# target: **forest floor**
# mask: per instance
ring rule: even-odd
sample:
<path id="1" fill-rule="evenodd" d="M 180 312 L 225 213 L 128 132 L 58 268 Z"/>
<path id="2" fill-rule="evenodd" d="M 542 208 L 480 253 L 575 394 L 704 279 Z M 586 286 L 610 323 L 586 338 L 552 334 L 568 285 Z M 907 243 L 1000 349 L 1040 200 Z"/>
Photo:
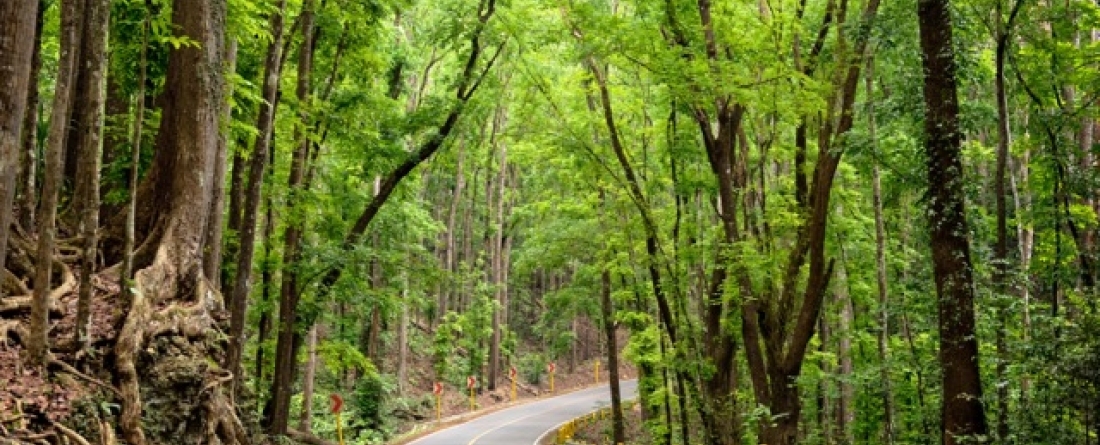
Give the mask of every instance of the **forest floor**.
<path id="1" fill-rule="evenodd" d="M 47 372 L 34 369 L 24 363 L 26 331 L 29 315 L 29 296 L 11 296 L 0 299 L 0 438 L 15 438 L 21 443 L 61 442 L 62 435 L 70 442 L 80 443 L 74 435 L 93 443 L 114 443 L 114 426 L 117 422 L 118 392 L 110 371 L 114 361 L 114 346 L 120 324 L 119 285 L 108 270 L 93 278 L 92 321 L 89 327 L 90 347 L 77 354 L 73 342 L 76 326 L 77 299 L 74 272 L 67 268 L 57 275 L 60 282 L 51 311 L 50 343 L 52 352 Z M 443 392 L 440 422 L 435 420 L 432 391 L 434 379 L 431 357 L 414 349 L 410 355 L 408 382 L 402 397 L 410 402 L 409 409 L 390 419 L 395 437 L 390 443 L 400 444 L 431 431 L 511 406 L 550 395 L 548 376 L 544 371 L 536 382 L 527 382 L 520 371 L 515 401 L 510 397 L 511 386 L 506 373 L 501 377 L 495 390 L 480 390 L 476 396 L 476 409 L 471 412 L 468 392 L 463 388 L 447 386 Z M 560 394 L 606 383 L 609 378 L 605 363 L 601 363 L 598 381 L 595 375 L 595 360 L 583 360 L 583 353 L 570 373 L 567 359 L 558 363 L 553 394 Z M 144 352 L 145 360 L 175 356 L 181 346 L 168 341 L 150 343 Z M 636 378 L 636 370 L 624 363 L 619 370 L 620 379 Z M 625 331 L 620 337 L 620 345 L 627 344 Z M 382 363 L 382 369 L 393 370 L 391 363 Z M 159 418 L 159 413 L 148 412 L 147 415 Z M 163 425 L 146 425 L 156 430 Z M 591 355 L 600 356 L 599 351 L 590 351 Z M 330 441 L 336 437 L 321 437 Z"/>
<path id="2" fill-rule="evenodd" d="M 91 324 L 88 329 L 90 347 L 77 354 L 74 339 L 76 328 L 77 296 L 73 272 L 66 268 L 58 275 L 62 283 L 54 292 L 56 304 L 50 310 L 51 324 L 49 334 L 51 353 L 46 373 L 28 366 L 24 363 L 26 334 L 29 323 L 29 295 L 8 296 L 0 300 L 0 437 L 18 438 L 31 443 L 58 434 L 73 438 L 73 433 L 98 439 L 104 422 L 99 411 L 111 411 L 105 406 L 95 409 L 80 401 L 111 399 L 100 395 L 105 392 L 117 395 L 117 389 L 110 385 L 110 375 L 99 375 L 114 354 L 111 348 L 117 335 L 120 311 L 115 301 L 119 293 L 117 281 L 104 280 L 97 276 L 92 281 L 95 295 L 91 308 Z"/>

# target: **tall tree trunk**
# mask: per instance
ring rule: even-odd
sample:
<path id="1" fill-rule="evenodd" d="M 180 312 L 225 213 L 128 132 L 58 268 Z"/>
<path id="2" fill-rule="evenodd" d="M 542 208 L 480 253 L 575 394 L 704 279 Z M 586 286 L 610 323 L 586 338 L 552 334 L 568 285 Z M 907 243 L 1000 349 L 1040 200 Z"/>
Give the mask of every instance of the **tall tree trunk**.
<path id="1" fill-rule="evenodd" d="M 451 198 L 450 207 L 447 218 L 446 239 L 446 253 L 445 268 L 447 272 L 451 274 L 453 280 L 459 272 L 457 253 L 456 232 L 458 228 L 456 224 L 459 211 L 459 205 L 464 194 L 465 182 L 464 160 L 465 156 L 465 143 L 459 143 L 457 149 L 457 163 L 455 175 L 456 183 Z M 441 293 L 438 305 L 439 318 L 444 317 L 450 308 L 451 301 L 456 300 L 459 294 L 453 285 L 447 287 L 447 290 Z"/>
<path id="2" fill-rule="evenodd" d="M 311 431 L 312 413 L 312 408 L 316 374 L 318 363 L 317 349 L 318 335 L 318 324 L 314 323 L 310 328 L 308 333 L 307 348 L 307 361 L 305 373 L 303 377 L 302 404 L 298 427 L 301 431 L 309 433 Z"/>
<path id="3" fill-rule="evenodd" d="M 835 296 L 840 307 L 839 332 L 839 364 L 840 390 L 836 414 L 837 422 L 837 436 L 840 444 L 853 445 L 855 439 L 853 430 L 855 423 L 854 400 L 855 392 L 852 380 L 853 367 L 852 358 L 852 328 L 854 320 L 852 300 L 848 289 L 849 285 L 845 261 L 841 261 L 837 271 L 837 278 Z"/>
<path id="4" fill-rule="evenodd" d="M 8 0 L 0 3 L 0 274 L 4 271 L 10 227 L 13 221 L 12 207 L 19 164 L 20 135 L 27 103 L 27 94 L 32 82 L 30 78 L 34 40 L 27 37 L 35 34 L 35 25 L 39 4 L 38 0 Z"/>
<path id="5" fill-rule="evenodd" d="M 232 118 L 231 101 L 227 100 L 224 105 L 221 118 L 222 125 L 217 148 L 213 186 L 213 196 L 210 212 L 211 216 L 206 228 L 204 246 L 204 273 L 210 280 L 215 289 L 222 290 L 221 272 L 223 260 L 225 202 L 226 198 L 225 177 L 228 164 L 229 142 L 229 124 Z M 225 69 L 226 75 L 235 74 L 238 46 L 236 39 L 230 39 L 227 43 Z M 232 82 L 226 82 L 225 97 L 231 98 L 233 94 Z"/>
<path id="6" fill-rule="evenodd" d="M 126 219 L 124 228 L 122 262 L 120 274 L 122 308 L 128 310 L 130 305 L 134 298 L 133 285 L 134 251 L 136 242 L 135 225 L 135 214 L 137 210 L 137 188 L 139 177 L 141 146 L 144 128 L 145 102 L 148 54 L 149 15 L 147 11 L 142 17 L 141 26 L 141 43 L 137 79 L 137 90 L 133 100 L 134 106 L 134 113 L 130 143 L 131 156 L 127 186 L 128 196 L 125 213 Z"/>
<path id="7" fill-rule="evenodd" d="M 1011 29 L 1024 0 L 1016 0 L 1006 24 L 1003 18 L 1003 1 L 997 1 L 995 35 L 996 41 L 995 64 L 995 97 L 997 104 L 997 131 L 996 168 L 993 191 L 996 204 L 996 237 L 993 253 L 993 274 L 992 279 L 995 290 L 998 310 L 998 323 L 996 331 L 996 345 L 998 360 L 995 370 L 997 382 L 1007 382 L 1007 365 L 1010 359 L 1006 340 L 1009 309 L 1008 305 L 1001 303 L 1009 289 L 1010 271 L 1008 252 L 1008 227 L 1007 188 L 1006 183 L 1009 149 L 1011 145 L 1011 133 L 1007 98 L 1005 66 Z M 1009 434 L 1008 413 L 1009 384 L 997 384 L 997 412 L 996 425 L 997 439 L 1003 443 L 1007 443 Z"/>
<path id="8" fill-rule="evenodd" d="M 38 169 L 38 158 L 37 151 L 38 145 L 39 97 L 38 80 L 42 63 L 41 44 L 44 10 L 43 0 L 39 0 L 35 23 L 34 41 L 32 53 L 31 67 L 27 83 L 27 94 L 22 131 L 22 157 L 19 184 L 21 191 L 19 206 L 21 219 L 20 223 L 25 230 L 30 231 L 34 230 L 34 217 L 37 199 L 37 184 L 36 177 Z M 5 255 L 4 247 L 0 244 L 0 257 Z M 4 268 L 4 259 L 0 258 L 0 271 Z M 2 288 L 0 288 L 0 298 L 4 297 Z"/>
<path id="9" fill-rule="evenodd" d="M 83 195 L 75 197 L 82 203 L 78 207 L 81 211 L 79 229 L 83 244 L 76 325 L 75 340 L 82 349 L 91 344 L 88 333 L 91 315 L 90 309 L 93 290 L 91 280 L 96 267 L 100 202 L 100 174 L 102 158 L 107 59 L 108 32 L 110 17 L 110 0 L 87 0 L 84 16 L 84 48 L 82 59 L 85 64 L 81 68 L 87 80 L 84 96 L 78 99 L 83 103 L 81 115 L 77 117 L 79 124 L 78 180 L 83 183 Z"/>
<path id="10" fill-rule="evenodd" d="M 272 299 L 271 292 L 274 279 L 272 271 L 272 264 L 274 264 L 275 254 L 273 250 L 274 223 L 273 214 L 273 198 L 269 195 L 266 200 L 266 208 L 264 226 L 264 259 L 261 270 L 261 300 L 265 306 L 269 306 Z M 255 390 L 258 394 L 263 389 L 265 381 L 264 369 L 266 369 L 264 344 L 270 335 L 272 320 L 271 310 L 265 308 L 261 313 L 258 325 L 255 371 Z"/>
<path id="11" fill-rule="evenodd" d="M 271 389 L 272 398 L 269 402 L 270 409 L 265 409 L 265 423 L 268 433 L 275 435 L 286 435 L 288 426 L 291 394 L 297 360 L 294 345 L 300 336 L 294 328 L 298 320 L 297 307 L 300 296 L 300 287 L 298 275 L 295 269 L 301 255 L 302 221 L 291 220 L 284 236 L 284 250 L 282 282 L 280 293 L 279 322 L 275 369 Z M 311 142 L 308 136 L 311 120 L 309 111 L 310 79 L 312 72 L 314 25 L 314 0 L 306 0 L 303 5 L 301 16 L 303 39 L 299 50 L 298 81 L 296 92 L 301 107 L 295 140 L 298 145 L 294 151 L 288 185 L 292 194 L 287 206 L 288 213 L 293 213 L 293 209 L 301 204 L 301 197 L 293 194 L 302 187 L 306 158 Z"/>
<path id="12" fill-rule="evenodd" d="M 225 2 L 214 0 L 175 0 L 172 9 L 172 24 L 179 34 L 198 43 L 172 50 L 169 54 L 160 129 L 152 168 L 141 188 L 152 191 L 142 208 L 152 213 L 146 216 L 152 222 L 144 243 L 145 255 L 135 258 L 135 267 L 143 267 L 134 275 L 135 292 L 115 346 L 115 372 L 121 395 L 120 427 L 124 438 L 130 445 L 144 445 L 147 439 L 142 426 L 141 379 L 150 370 L 136 357 L 145 347 L 145 341 L 159 335 L 191 335 L 201 339 L 195 344 L 206 344 L 206 336 L 215 331 L 211 312 L 220 309 L 221 298 L 203 274 L 201 250 L 212 197 L 212 183 L 224 93 L 224 63 Z M 195 386 L 177 389 L 181 397 L 202 397 L 207 401 L 195 410 L 205 412 L 200 421 L 188 424 L 188 432 L 207 431 L 217 433 L 209 439 L 232 445 L 245 440 L 239 422 L 220 385 L 206 386 L 208 382 L 196 382 Z M 197 348 L 185 360 L 211 362 L 213 351 Z M 167 439 L 158 435 L 150 441 L 161 442 Z"/>
<path id="13" fill-rule="evenodd" d="M 399 395 L 404 396 L 406 393 L 408 381 L 408 355 L 409 349 L 408 326 L 410 322 L 409 315 L 409 307 L 411 304 L 408 291 L 409 285 L 409 280 L 408 273 L 406 270 L 404 277 L 404 285 L 401 291 L 400 314 L 398 325 L 398 353 L 396 371 Z"/>
<path id="14" fill-rule="evenodd" d="M 625 432 L 622 408 L 618 366 L 618 347 L 616 333 L 616 324 L 614 320 L 614 308 L 611 296 L 611 274 L 606 268 L 601 274 L 601 311 L 608 350 L 608 364 L 612 417 L 612 434 L 613 444 L 625 444 Z"/>
<path id="15" fill-rule="evenodd" d="M 894 402 L 889 362 L 889 294 L 886 264 L 886 236 L 882 197 L 880 168 L 877 162 L 872 165 L 872 200 L 875 223 L 876 261 L 876 275 L 878 302 L 877 320 L 878 324 L 877 346 L 880 364 L 880 376 L 882 387 L 883 409 L 883 444 L 893 445 L 895 436 L 894 413 Z M 874 108 L 873 63 L 869 63 L 867 75 L 868 121 L 868 130 L 872 145 L 877 153 L 877 141 Z"/>
<path id="16" fill-rule="evenodd" d="M 500 307 L 494 307 L 491 321 L 492 327 L 492 334 L 490 342 L 490 353 L 488 387 L 490 391 L 495 390 L 501 367 L 501 350 L 503 303 L 506 298 L 503 286 L 503 275 L 504 205 L 507 171 L 507 147 L 505 143 L 496 141 L 499 134 L 503 132 L 506 125 L 507 114 L 502 105 L 498 110 L 493 125 L 493 145 L 499 146 L 499 162 L 495 182 L 487 196 L 490 203 L 489 211 L 494 213 L 490 216 L 490 224 L 492 232 L 490 252 L 492 256 L 491 273 L 491 279 L 494 286 L 495 300 L 500 303 Z M 490 174 L 486 176 L 490 182 L 494 181 L 494 176 Z"/>
<path id="17" fill-rule="evenodd" d="M 1013 168 L 1009 173 L 1009 180 L 1012 191 L 1014 207 L 1024 214 L 1030 212 L 1032 207 L 1030 194 L 1026 191 L 1029 183 L 1029 155 L 1026 150 L 1022 155 L 1019 169 L 1019 180 Z M 1020 258 L 1020 269 L 1025 276 L 1029 276 L 1031 259 L 1034 245 L 1034 230 L 1026 219 L 1017 217 L 1016 228 Z M 1031 313 L 1029 280 L 1025 280 L 1018 288 L 1022 305 L 1023 331 L 1023 339 L 1025 343 L 1031 340 Z M 1031 380 L 1029 376 L 1025 374 L 1021 379 L 1021 399 L 1026 402 L 1030 398 Z"/>
<path id="18" fill-rule="evenodd" d="M 60 53 L 58 65 L 58 79 L 56 84 L 46 149 L 46 159 L 42 191 L 36 217 L 38 224 L 37 264 L 34 288 L 34 303 L 32 307 L 30 325 L 30 338 L 27 345 L 30 364 L 35 365 L 44 365 L 48 348 L 48 312 L 55 238 L 58 196 L 60 190 L 61 158 L 72 101 L 72 87 L 74 82 L 77 39 L 79 32 L 80 14 L 84 14 L 84 2 L 80 0 L 66 0 L 61 3 L 61 22 Z"/>
<path id="19" fill-rule="evenodd" d="M 251 292 L 252 265 L 255 251 L 256 229 L 272 135 L 275 101 L 281 75 L 279 62 L 281 58 L 284 15 L 287 1 L 280 0 L 270 19 L 273 40 L 268 47 L 265 62 L 262 92 L 263 96 L 256 126 L 257 133 L 250 160 L 247 187 L 244 198 L 244 209 L 240 216 L 236 270 L 233 283 L 232 295 L 229 299 L 230 317 L 229 344 L 225 360 L 225 368 L 233 372 L 235 377 L 234 386 L 239 389 L 244 379 L 240 363 L 244 346 L 244 328 L 249 296 Z M 265 245 L 271 242 L 268 238 Z"/>
<path id="20" fill-rule="evenodd" d="M 961 135 L 959 130 L 956 70 L 952 40 L 952 24 L 947 0 L 919 0 L 918 8 L 924 77 L 925 125 L 929 195 L 929 222 L 934 276 L 938 299 L 940 345 L 939 358 L 942 368 L 942 443 L 948 445 L 969 442 L 989 433 L 982 403 L 982 392 L 975 324 L 973 279 L 963 194 L 963 170 L 960 158 Z"/>

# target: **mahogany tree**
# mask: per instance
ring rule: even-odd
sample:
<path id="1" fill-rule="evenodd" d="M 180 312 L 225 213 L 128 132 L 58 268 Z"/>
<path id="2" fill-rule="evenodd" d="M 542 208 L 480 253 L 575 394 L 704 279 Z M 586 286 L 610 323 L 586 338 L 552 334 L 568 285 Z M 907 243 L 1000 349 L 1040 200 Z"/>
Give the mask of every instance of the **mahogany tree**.
<path id="1" fill-rule="evenodd" d="M 963 167 L 960 158 L 961 138 L 952 24 L 948 0 L 919 0 L 918 7 L 923 68 L 925 113 L 924 124 L 929 203 L 928 214 L 934 276 L 938 300 L 939 332 L 939 360 L 942 367 L 942 444 L 949 445 L 984 440 L 988 429 L 982 402 L 982 391 L 975 323 L 974 301 L 975 295 L 963 191 Z"/>

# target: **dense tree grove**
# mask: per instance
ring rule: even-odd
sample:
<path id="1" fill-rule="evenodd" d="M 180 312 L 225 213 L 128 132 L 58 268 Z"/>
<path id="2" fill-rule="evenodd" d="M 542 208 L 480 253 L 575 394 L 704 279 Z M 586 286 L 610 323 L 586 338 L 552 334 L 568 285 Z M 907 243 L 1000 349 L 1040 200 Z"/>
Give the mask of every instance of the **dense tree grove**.
<path id="1" fill-rule="evenodd" d="M 1100 5 L 1085 0 L 749 0 L 1 0 L 0 19 L 0 363 L 0 443 L 252 444 L 280 438 L 324 445 L 336 429 L 325 394 L 346 394 L 348 442 L 381 444 L 429 416 L 433 382 L 461 392 L 474 376 L 480 392 L 504 394 L 514 371 L 524 392 L 546 387 L 548 362 L 570 372 L 597 361 L 611 381 L 614 442 L 668 444 L 1100 444 L 1100 169 Z M 618 385 L 622 368 L 638 376 L 641 431 L 629 431 Z"/>

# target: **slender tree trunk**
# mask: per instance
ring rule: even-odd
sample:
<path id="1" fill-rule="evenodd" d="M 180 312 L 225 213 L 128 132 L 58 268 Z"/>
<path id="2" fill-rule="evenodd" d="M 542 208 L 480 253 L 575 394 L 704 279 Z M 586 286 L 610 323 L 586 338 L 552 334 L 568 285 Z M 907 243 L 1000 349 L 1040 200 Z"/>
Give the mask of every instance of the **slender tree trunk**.
<path id="1" fill-rule="evenodd" d="M 39 4 L 38 0 L 8 0 L 0 3 L 0 274 L 4 271 L 10 227 L 13 221 L 12 205 L 15 193 L 15 180 L 18 173 L 21 129 L 27 104 L 27 96 L 32 80 L 30 76 L 34 49 L 34 40 L 27 37 L 35 35 L 35 25 Z"/>
<path id="2" fill-rule="evenodd" d="M 135 239 L 135 214 L 137 210 L 137 187 L 139 179 L 141 144 L 144 126 L 145 104 L 145 84 L 147 75 L 149 18 L 147 13 L 142 17 L 141 28 L 141 44 L 137 77 L 137 91 L 133 99 L 134 107 L 134 115 L 130 142 L 131 156 L 127 188 L 128 194 L 124 232 L 124 239 L 123 256 L 120 276 L 122 303 L 123 309 L 128 311 L 134 298 L 132 282 L 133 278 Z"/>
<path id="3" fill-rule="evenodd" d="M 454 277 L 458 274 L 456 233 L 458 229 L 456 225 L 459 206 L 464 192 L 465 182 L 464 160 L 465 156 L 465 143 L 459 143 L 457 149 L 457 163 L 455 175 L 456 183 L 451 197 L 450 208 L 448 214 L 446 234 L 446 249 L 445 270 Z M 439 317 L 444 317 L 450 308 L 451 301 L 457 299 L 458 292 L 452 284 L 440 295 L 439 308 Z"/>
<path id="4" fill-rule="evenodd" d="M 408 352 L 409 347 L 408 330 L 408 326 L 410 322 L 409 311 L 410 304 L 408 291 L 409 283 L 408 271 L 406 271 L 403 278 L 404 282 L 401 292 L 400 315 L 398 326 L 398 348 L 397 367 L 396 371 L 398 386 L 398 393 L 403 396 L 406 394 L 408 379 Z"/>
<path id="5" fill-rule="evenodd" d="M 275 435 L 286 435 L 288 426 L 291 394 L 296 363 L 295 350 L 295 338 L 300 336 L 294 328 L 298 320 L 297 307 L 300 296 L 300 287 L 297 273 L 294 269 L 301 256 L 301 245 L 302 229 L 301 222 L 291 220 L 284 236 L 284 252 L 282 282 L 280 294 L 279 321 L 275 372 L 272 380 L 270 409 L 265 409 L 265 424 L 269 433 Z M 310 86 L 310 78 L 312 74 L 313 22 L 313 0 L 306 0 L 302 8 L 301 18 L 303 39 L 299 56 L 297 95 L 302 108 L 296 139 L 297 146 L 293 155 L 289 180 L 289 187 L 292 192 L 299 190 L 302 184 L 306 158 L 311 142 L 307 135 L 311 121 L 308 109 Z M 292 196 L 288 205 L 288 213 L 293 213 L 301 198 Z"/>
<path id="6" fill-rule="evenodd" d="M 261 275 L 261 296 L 264 306 L 269 305 L 272 299 L 271 292 L 273 285 L 272 265 L 275 258 L 275 254 L 272 249 L 274 232 L 273 205 L 272 197 L 268 196 L 266 200 L 266 212 L 264 226 L 264 259 Z M 265 359 L 265 350 L 263 346 L 270 334 L 272 320 L 271 309 L 264 309 L 261 314 L 258 327 L 255 370 L 256 392 L 262 391 L 265 381 L 264 369 L 266 368 Z"/>
<path id="7" fill-rule="evenodd" d="M 45 8 L 42 0 L 38 4 L 38 10 L 36 14 L 34 42 L 32 51 L 31 68 L 27 83 L 27 96 L 22 129 L 22 167 L 20 171 L 19 184 L 22 189 L 19 204 L 22 227 L 29 232 L 34 230 L 34 217 L 37 200 L 37 184 L 36 177 L 38 169 L 38 157 L 37 152 L 38 144 L 39 98 L 38 79 L 42 63 L 41 42 L 44 12 Z M 0 257 L 5 255 L 4 245 L 0 245 Z M 0 258 L 0 272 L 1 274 L 4 266 L 4 259 Z M 0 298 L 4 297 L 2 287 L 0 287 Z"/>
<path id="8" fill-rule="evenodd" d="M 1029 213 L 1032 207 L 1030 196 L 1026 191 L 1029 180 L 1029 156 L 1026 150 L 1022 155 L 1022 161 L 1018 171 L 1021 179 L 1017 180 L 1015 171 L 1010 171 L 1009 180 L 1012 191 L 1014 207 L 1019 210 L 1021 214 Z M 1016 226 L 1020 259 L 1020 269 L 1025 276 L 1030 276 L 1030 265 L 1034 243 L 1034 230 L 1023 218 L 1017 217 Z M 1023 339 L 1025 344 L 1031 340 L 1031 316 L 1029 280 L 1025 279 L 1019 286 L 1018 291 L 1022 300 L 1023 330 Z M 1021 379 L 1021 399 L 1026 402 L 1030 398 L 1031 380 L 1029 376 L 1025 374 Z"/>
<path id="9" fill-rule="evenodd" d="M 612 438 L 614 444 L 622 444 L 626 442 L 619 379 L 618 347 L 616 333 L 616 324 L 614 320 L 614 309 L 611 294 L 611 274 L 606 268 L 601 274 L 601 309 L 608 350 L 608 366 L 611 402 L 612 416 Z"/>
<path id="10" fill-rule="evenodd" d="M 880 168 L 877 162 L 872 165 L 872 202 L 874 209 L 876 249 L 876 274 L 878 301 L 878 312 L 877 317 L 878 325 L 877 345 L 880 364 L 880 378 L 882 382 L 884 441 L 885 445 L 893 445 L 895 436 L 894 413 L 894 401 L 890 376 L 889 347 L 889 294 L 886 265 L 886 236 L 882 197 Z M 874 110 L 873 79 L 873 63 L 869 63 L 867 76 L 868 118 L 868 129 L 871 141 L 877 152 L 877 142 Z"/>
<path id="11" fill-rule="evenodd" d="M 38 366 L 44 365 L 48 348 L 48 313 L 54 246 L 56 234 L 56 220 L 61 171 L 61 154 L 67 134 L 68 117 L 71 110 L 75 62 L 80 16 L 84 11 L 83 0 L 66 0 L 61 3 L 61 34 L 58 79 L 56 84 L 46 151 L 46 163 L 43 178 L 43 186 L 37 214 L 38 228 L 37 263 L 34 290 L 34 302 L 31 313 L 30 338 L 27 345 L 30 364 Z"/>
<path id="12" fill-rule="evenodd" d="M 234 383 L 235 390 L 240 388 L 243 381 L 243 371 L 240 364 L 245 341 L 244 336 L 245 319 L 251 287 L 252 265 L 255 251 L 256 231 L 259 210 L 272 137 L 275 100 L 281 75 L 279 63 L 281 56 L 283 33 L 283 17 L 286 7 L 286 0 L 280 0 L 270 20 L 273 40 L 268 47 L 265 62 L 265 70 L 262 91 L 263 97 L 256 126 L 257 134 L 249 165 L 248 183 L 244 198 L 244 207 L 239 224 L 236 272 L 230 300 L 230 317 L 229 344 L 225 360 L 225 367 L 236 375 Z M 271 242 L 268 238 L 265 245 Z"/>
<path id="13" fill-rule="evenodd" d="M 971 441 L 988 433 L 982 402 L 982 392 L 975 324 L 973 279 L 967 235 L 968 231 L 963 196 L 963 171 L 960 157 L 961 135 L 959 130 L 956 71 L 950 14 L 947 0 L 918 0 L 918 11 L 924 75 L 925 126 L 929 191 L 929 219 L 933 269 L 938 298 L 940 346 L 939 357 L 942 368 L 942 444 L 949 445 Z"/>
<path id="14" fill-rule="evenodd" d="M 317 360 L 318 326 L 315 322 L 309 329 L 307 344 L 307 352 L 308 356 L 305 375 L 303 376 L 302 403 L 302 408 L 299 420 L 299 430 L 309 433 L 311 429 L 312 410 L 314 390 L 316 374 L 318 364 Z"/>
<path id="15" fill-rule="evenodd" d="M 842 260 L 837 270 L 837 278 L 835 296 L 840 307 L 840 313 L 838 330 L 839 342 L 838 352 L 839 362 L 840 389 L 836 415 L 838 444 L 853 445 L 855 440 L 853 428 L 855 424 L 854 400 L 855 396 L 855 389 L 852 382 L 853 372 L 852 349 L 852 328 L 854 321 L 853 308 L 851 296 L 848 290 L 849 286 L 848 279 L 846 261 Z M 838 213 L 842 211 L 838 205 Z"/>
<path id="16" fill-rule="evenodd" d="M 491 143 L 499 147 L 499 164 L 496 178 L 487 195 L 489 203 L 489 211 L 493 213 L 490 218 L 490 224 L 492 232 L 490 251 L 492 256 L 491 275 L 492 283 L 495 287 L 495 300 L 502 305 L 494 309 L 492 316 L 492 333 L 490 345 L 490 356 L 488 386 L 489 391 L 495 390 L 501 366 L 501 324 L 505 291 L 503 287 L 503 252 L 504 208 L 507 162 L 507 145 L 504 143 Z M 502 107 L 497 112 L 493 125 L 493 135 L 492 140 L 496 142 L 497 135 L 505 130 L 506 112 Z M 486 178 L 492 183 L 494 179 L 493 175 L 487 173 Z"/>
<path id="17" fill-rule="evenodd" d="M 75 197 L 82 203 L 78 207 L 81 211 L 79 226 L 83 244 L 76 325 L 75 340 L 82 350 L 90 345 L 89 331 L 91 314 L 90 309 L 93 290 L 91 280 L 96 267 L 100 202 L 100 175 L 102 158 L 107 59 L 108 32 L 110 17 L 110 0 L 87 0 L 84 17 L 84 52 L 82 59 L 87 65 L 80 67 L 88 82 L 80 100 L 84 105 L 80 107 L 82 114 L 78 116 L 79 126 L 78 180 L 83 182 L 83 195 Z"/>
<path id="18" fill-rule="evenodd" d="M 230 188 L 228 194 L 228 206 L 226 218 L 226 230 L 228 235 L 223 250 L 223 256 L 232 264 L 236 264 L 242 215 L 242 208 L 244 204 L 245 180 L 247 173 L 247 160 L 244 156 L 243 150 L 236 150 L 233 156 L 230 177 Z M 228 267 L 220 271 L 220 282 L 225 283 L 234 283 L 232 272 Z M 226 305 L 232 306 L 232 292 L 227 292 L 225 296 Z M 245 145 L 244 141 L 239 143 L 241 146 Z"/>
<path id="19" fill-rule="evenodd" d="M 996 14 L 995 93 L 997 105 L 997 130 L 996 171 L 994 177 L 994 191 L 996 206 L 996 237 L 993 253 L 993 274 L 992 279 L 996 294 L 998 321 L 996 332 L 996 345 L 998 360 L 995 370 L 997 382 L 1007 382 L 1007 365 L 1010 360 L 1006 336 L 1009 308 L 1006 304 L 1001 303 L 1009 288 L 1010 272 L 1008 253 L 1007 193 L 1006 178 L 1011 135 L 1005 78 L 1005 65 L 1009 42 L 1008 33 L 1023 0 L 1017 0 L 1008 22 L 1004 23 L 1002 11 L 1002 0 L 997 2 Z M 1009 385 L 1005 383 L 996 385 L 997 405 L 996 432 L 998 440 L 1002 443 L 1008 443 L 1009 428 L 1008 419 L 1008 409 Z"/>

